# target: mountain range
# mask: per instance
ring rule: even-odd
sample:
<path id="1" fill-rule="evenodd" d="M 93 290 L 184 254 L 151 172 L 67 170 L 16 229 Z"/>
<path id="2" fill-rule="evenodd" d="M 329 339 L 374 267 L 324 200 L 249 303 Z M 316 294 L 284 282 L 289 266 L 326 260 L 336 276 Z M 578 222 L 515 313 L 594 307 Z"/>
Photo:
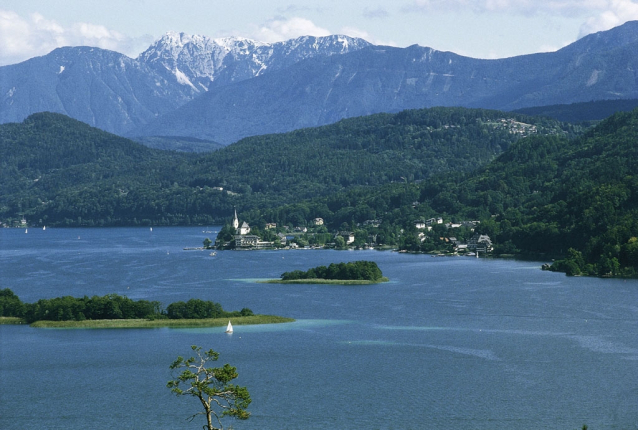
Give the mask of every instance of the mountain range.
<path id="1" fill-rule="evenodd" d="M 303 37 L 284 42 L 268 44 L 240 38 L 211 39 L 201 36 L 192 36 L 181 33 L 168 33 L 135 59 L 113 51 L 90 47 L 66 47 L 56 49 L 47 55 L 34 58 L 18 64 L 0 67 L 0 123 L 20 122 L 32 113 L 47 111 L 65 114 L 88 124 L 116 134 L 123 135 L 163 114 L 173 111 L 211 89 L 258 76 L 268 71 L 284 68 L 302 59 L 345 53 L 371 45 L 366 41 L 345 36 Z"/>
<path id="2" fill-rule="evenodd" d="M 110 132 L 131 137 L 148 136 L 188 137 L 228 144 L 247 136 L 275 133 L 332 123 L 344 118 L 434 106 L 459 106 L 509 110 L 538 106 L 599 100 L 638 98 L 638 22 L 629 22 L 611 30 L 590 35 L 558 51 L 495 60 L 475 59 L 416 45 L 405 48 L 372 45 L 364 40 L 345 36 L 307 37 L 271 44 L 238 38 L 217 39 L 174 33 L 167 34 L 135 59 L 110 51 L 87 47 L 59 48 L 47 55 L 0 68 L 0 122 L 18 122 L 32 113 L 42 111 L 59 112 Z"/>

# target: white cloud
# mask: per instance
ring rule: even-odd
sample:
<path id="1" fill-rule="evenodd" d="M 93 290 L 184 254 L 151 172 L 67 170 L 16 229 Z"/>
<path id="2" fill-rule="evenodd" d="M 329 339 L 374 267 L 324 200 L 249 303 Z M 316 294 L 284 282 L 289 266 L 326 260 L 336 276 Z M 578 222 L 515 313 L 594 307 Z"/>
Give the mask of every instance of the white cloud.
<path id="1" fill-rule="evenodd" d="M 368 7 L 366 7 L 363 12 L 362 14 L 365 18 L 374 19 L 381 18 L 385 18 L 389 17 L 389 13 L 386 9 L 382 7 L 378 7 L 373 9 Z"/>
<path id="2" fill-rule="evenodd" d="M 514 14 L 558 13 L 567 16 L 576 14 L 583 16 L 599 16 L 609 11 L 620 14 L 631 14 L 638 5 L 635 0 L 545 0 L 541 1 L 535 0 L 412 0 L 404 9 L 408 10 L 435 11 L 453 11 L 461 9 L 470 10 L 474 12 L 498 12 Z"/>
<path id="3" fill-rule="evenodd" d="M 406 12 L 420 11 L 425 12 L 456 12 L 462 10 L 478 13 L 498 13 L 528 16 L 542 14 L 581 18 L 585 20 L 581 27 L 579 37 L 595 32 L 607 30 L 632 20 L 638 20 L 638 0 L 545 0 L 541 1 L 535 0 L 413 0 L 402 9 Z"/>
<path id="4" fill-rule="evenodd" d="M 134 56 L 147 47 L 154 39 L 150 36 L 145 36 L 138 38 L 131 38 L 103 26 L 87 23 L 75 23 L 66 28 L 56 22 L 36 13 L 26 18 L 20 16 L 14 12 L 0 9 L 0 65 L 16 63 L 40 55 L 44 55 L 58 47 L 87 45 L 115 51 Z"/>
<path id="5" fill-rule="evenodd" d="M 591 11 L 598 11 L 604 9 L 612 0 L 497 0 L 414 0 L 404 8 L 411 11 L 417 10 L 426 11 L 445 11 L 470 10 L 476 13 L 485 12 L 498 12 L 516 14 L 557 13 L 566 15 L 581 14 L 586 14 Z M 632 0 L 623 0 L 629 2 Z"/>
<path id="6" fill-rule="evenodd" d="M 392 41 L 383 41 L 376 38 L 371 35 L 367 32 L 353 27 L 343 27 L 339 32 L 339 34 L 347 35 L 348 36 L 363 39 L 371 43 L 376 45 L 391 46 L 398 46 L 396 42 Z"/>
<path id="7" fill-rule="evenodd" d="M 327 36 L 332 33 L 328 30 L 320 27 L 316 25 L 311 21 L 305 18 L 297 17 L 288 18 L 278 17 L 270 20 L 254 32 L 253 38 L 260 41 L 267 42 L 277 42 L 304 36 Z"/>
<path id="8" fill-rule="evenodd" d="M 367 32 L 354 27 L 342 27 L 339 31 L 335 32 L 318 26 L 306 18 L 296 17 L 288 18 L 278 17 L 270 20 L 254 31 L 249 37 L 257 41 L 272 43 L 292 39 L 303 36 L 312 36 L 319 37 L 328 36 L 334 34 L 341 34 L 353 37 L 361 38 L 374 44 L 390 46 L 398 46 L 394 41 L 383 41 L 375 38 Z"/>
<path id="9" fill-rule="evenodd" d="M 638 3 L 631 0 L 608 0 L 605 8 L 598 14 L 589 18 L 581 27 L 579 37 L 596 32 L 610 29 L 631 20 L 638 20 Z"/>

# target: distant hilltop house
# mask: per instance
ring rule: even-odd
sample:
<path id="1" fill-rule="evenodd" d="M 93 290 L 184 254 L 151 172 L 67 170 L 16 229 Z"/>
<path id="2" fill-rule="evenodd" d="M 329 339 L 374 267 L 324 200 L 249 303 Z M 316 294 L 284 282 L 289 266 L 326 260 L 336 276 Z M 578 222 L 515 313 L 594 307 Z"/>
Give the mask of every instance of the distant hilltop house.
<path id="1" fill-rule="evenodd" d="M 382 221 L 379 219 L 372 219 L 370 220 L 365 220 L 363 224 L 364 226 L 379 227 Z"/>
<path id="2" fill-rule="evenodd" d="M 443 219 L 439 217 L 437 218 L 431 218 L 425 221 L 426 225 L 430 226 L 434 224 L 443 224 Z"/>
<path id="3" fill-rule="evenodd" d="M 426 228 L 426 222 L 422 220 L 418 220 L 414 222 L 415 228 L 421 230 Z"/>
<path id="4" fill-rule="evenodd" d="M 321 218 L 315 218 L 313 221 L 313 222 L 315 226 L 319 226 L 324 225 L 324 220 Z"/>
<path id="5" fill-rule="evenodd" d="M 275 229 L 277 228 L 277 224 L 275 223 L 267 223 L 265 227 L 267 229 Z"/>

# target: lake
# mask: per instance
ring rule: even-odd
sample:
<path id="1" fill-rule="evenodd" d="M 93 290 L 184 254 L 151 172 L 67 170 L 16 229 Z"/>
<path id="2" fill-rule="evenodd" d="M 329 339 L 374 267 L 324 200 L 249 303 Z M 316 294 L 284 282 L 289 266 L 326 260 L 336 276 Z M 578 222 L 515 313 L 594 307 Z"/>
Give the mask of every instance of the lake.
<path id="1" fill-rule="evenodd" d="M 202 428 L 203 416 L 190 423 L 185 419 L 201 410 L 196 399 L 177 398 L 164 386 L 171 377 L 169 366 L 178 355 L 188 356 L 192 344 L 220 352 L 220 364 L 229 363 L 238 368 L 237 384 L 247 386 L 253 399 L 249 421 L 225 420 L 224 425 L 236 429 L 580 429 L 584 423 L 591 429 L 638 429 L 638 280 L 573 278 L 540 270 L 541 262 L 399 254 L 394 252 L 311 250 L 210 252 L 182 250 L 199 246 L 206 237 L 214 239 L 218 227 L 82 229 L 0 229 L 0 288 L 11 288 L 25 303 L 51 297 L 118 294 L 135 299 L 160 300 L 163 304 L 195 298 L 219 302 L 227 311 L 250 307 L 254 312 L 297 318 L 296 323 L 258 326 L 235 326 L 234 335 L 224 334 L 225 327 L 198 329 L 36 329 L 25 326 L 0 326 L 0 429 L 79 429 L 94 428 L 149 429 Z M 281 272 L 356 260 L 374 260 L 391 282 L 369 286 L 260 284 L 254 280 L 280 277 Z"/>

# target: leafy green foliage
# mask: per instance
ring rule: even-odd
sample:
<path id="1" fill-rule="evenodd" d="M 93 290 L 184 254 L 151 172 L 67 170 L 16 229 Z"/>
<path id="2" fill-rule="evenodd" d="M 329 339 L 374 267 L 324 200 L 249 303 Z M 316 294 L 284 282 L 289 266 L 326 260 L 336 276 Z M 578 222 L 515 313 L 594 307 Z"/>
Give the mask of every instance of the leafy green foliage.
<path id="1" fill-rule="evenodd" d="M 110 294 L 102 297 L 97 296 L 77 298 L 67 296 L 49 299 L 41 299 L 32 304 L 25 304 L 24 318 L 29 323 L 41 320 L 61 321 L 68 320 L 81 321 L 87 319 L 136 319 L 153 317 L 160 314 L 160 303 L 143 300 L 134 301 L 126 297 L 115 294 Z"/>
<path id="2" fill-rule="evenodd" d="M 7 288 L 0 290 L 0 317 L 17 317 L 21 318 L 24 317 L 25 311 L 25 305 L 21 301 L 18 296 L 13 293 L 10 289 Z"/>
<path id="3" fill-rule="evenodd" d="M 250 212 L 246 215 L 252 223 L 262 220 L 284 224 L 298 218 L 322 217 L 329 228 L 336 230 L 346 227 L 357 234 L 371 237 L 376 245 L 390 245 L 413 251 L 429 251 L 446 247 L 440 239 L 449 236 L 468 236 L 462 229 L 447 230 L 444 226 L 435 226 L 431 232 L 424 233 L 414 228 L 414 222 L 440 216 L 449 221 L 478 220 L 476 232 L 489 235 L 499 253 L 521 253 L 536 256 L 567 258 L 556 262 L 554 270 L 565 271 L 572 275 L 633 276 L 638 273 L 638 162 L 638 109 L 630 113 L 618 113 L 579 137 L 571 140 L 563 136 L 530 136 L 514 143 L 492 162 L 470 173 L 450 173 L 434 176 L 421 182 L 392 183 L 373 188 L 355 187 L 324 197 L 271 209 Z"/>
<path id="4" fill-rule="evenodd" d="M 32 304 L 24 303 L 9 289 L 0 290 L 0 316 L 7 316 L 24 318 L 28 323 L 45 320 L 54 321 L 76 321 L 110 319 L 154 319 L 158 318 L 181 319 L 201 319 L 248 316 L 254 315 L 251 309 L 244 308 L 240 311 L 224 311 L 219 303 L 197 299 L 191 299 L 186 302 L 179 301 L 171 304 L 164 310 L 160 302 L 143 300 L 133 301 L 127 297 L 111 294 L 102 297 L 98 296 L 77 298 L 67 296 L 49 299 L 41 299 Z"/>
<path id="5" fill-rule="evenodd" d="M 600 121 L 612 115 L 617 112 L 628 112 L 638 107 L 638 99 L 618 99 L 616 100 L 597 100 L 586 102 L 533 107 L 518 109 L 513 112 L 527 115 L 536 116 L 543 116 L 553 118 L 560 121 L 576 123 L 596 121 Z"/>
<path id="6" fill-rule="evenodd" d="M 376 187 L 390 183 L 419 181 L 446 172 L 469 172 L 490 161 L 527 133 L 570 135 L 579 130 L 553 121 L 494 111 L 456 108 L 433 108 L 350 119 L 328 126 L 282 134 L 248 138 L 212 153 L 198 155 L 155 150 L 93 128 L 59 114 L 43 113 L 32 115 L 20 124 L 0 125 L 0 221 L 13 224 L 25 216 L 30 224 L 70 226 L 166 225 L 210 224 L 231 218 L 234 205 L 241 211 L 273 207 L 314 197 L 332 195 L 354 187 Z M 299 213 L 290 218 L 298 225 L 308 220 Z"/>
<path id="7" fill-rule="evenodd" d="M 359 280 L 378 281 L 383 277 L 382 273 L 375 262 L 365 261 L 355 261 L 357 262 L 340 263 L 336 264 L 332 263 L 328 267 L 324 266 L 320 266 L 304 271 L 297 270 L 290 272 L 286 272 L 282 274 L 281 279 L 285 281 L 291 280 L 308 279 L 346 280 Z"/>
<path id="8" fill-rule="evenodd" d="M 190 421 L 200 414 L 206 415 L 207 423 L 204 428 L 210 430 L 223 429 L 221 418 L 228 416 L 243 420 L 248 419 L 250 414 L 246 409 L 251 402 L 248 389 L 230 383 L 239 376 L 235 368 L 226 363 L 223 367 L 213 368 L 206 366 L 210 363 L 218 360 L 220 354 L 213 350 L 203 351 L 201 347 L 193 345 L 192 349 L 196 356 L 185 359 L 180 356 L 170 366 L 170 370 L 181 370 L 181 373 L 167 383 L 167 387 L 177 396 L 191 396 L 197 398 L 202 404 L 204 411 L 190 417 Z M 212 416 L 216 418 L 219 427 L 213 427 Z"/>
<path id="9" fill-rule="evenodd" d="M 169 319 L 199 319 L 216 318 L 229 317 L 250 316 L 254 314 L 250 309 L 244 308 L 240 311 L 227 312 L 223 310 L 222 306 L 218 303 L 210 301 L 205 301 L 198 299 L 191 299 L 186 302 L 180 301 L 172 303 L 166 308 L 166 314 Z"/>

